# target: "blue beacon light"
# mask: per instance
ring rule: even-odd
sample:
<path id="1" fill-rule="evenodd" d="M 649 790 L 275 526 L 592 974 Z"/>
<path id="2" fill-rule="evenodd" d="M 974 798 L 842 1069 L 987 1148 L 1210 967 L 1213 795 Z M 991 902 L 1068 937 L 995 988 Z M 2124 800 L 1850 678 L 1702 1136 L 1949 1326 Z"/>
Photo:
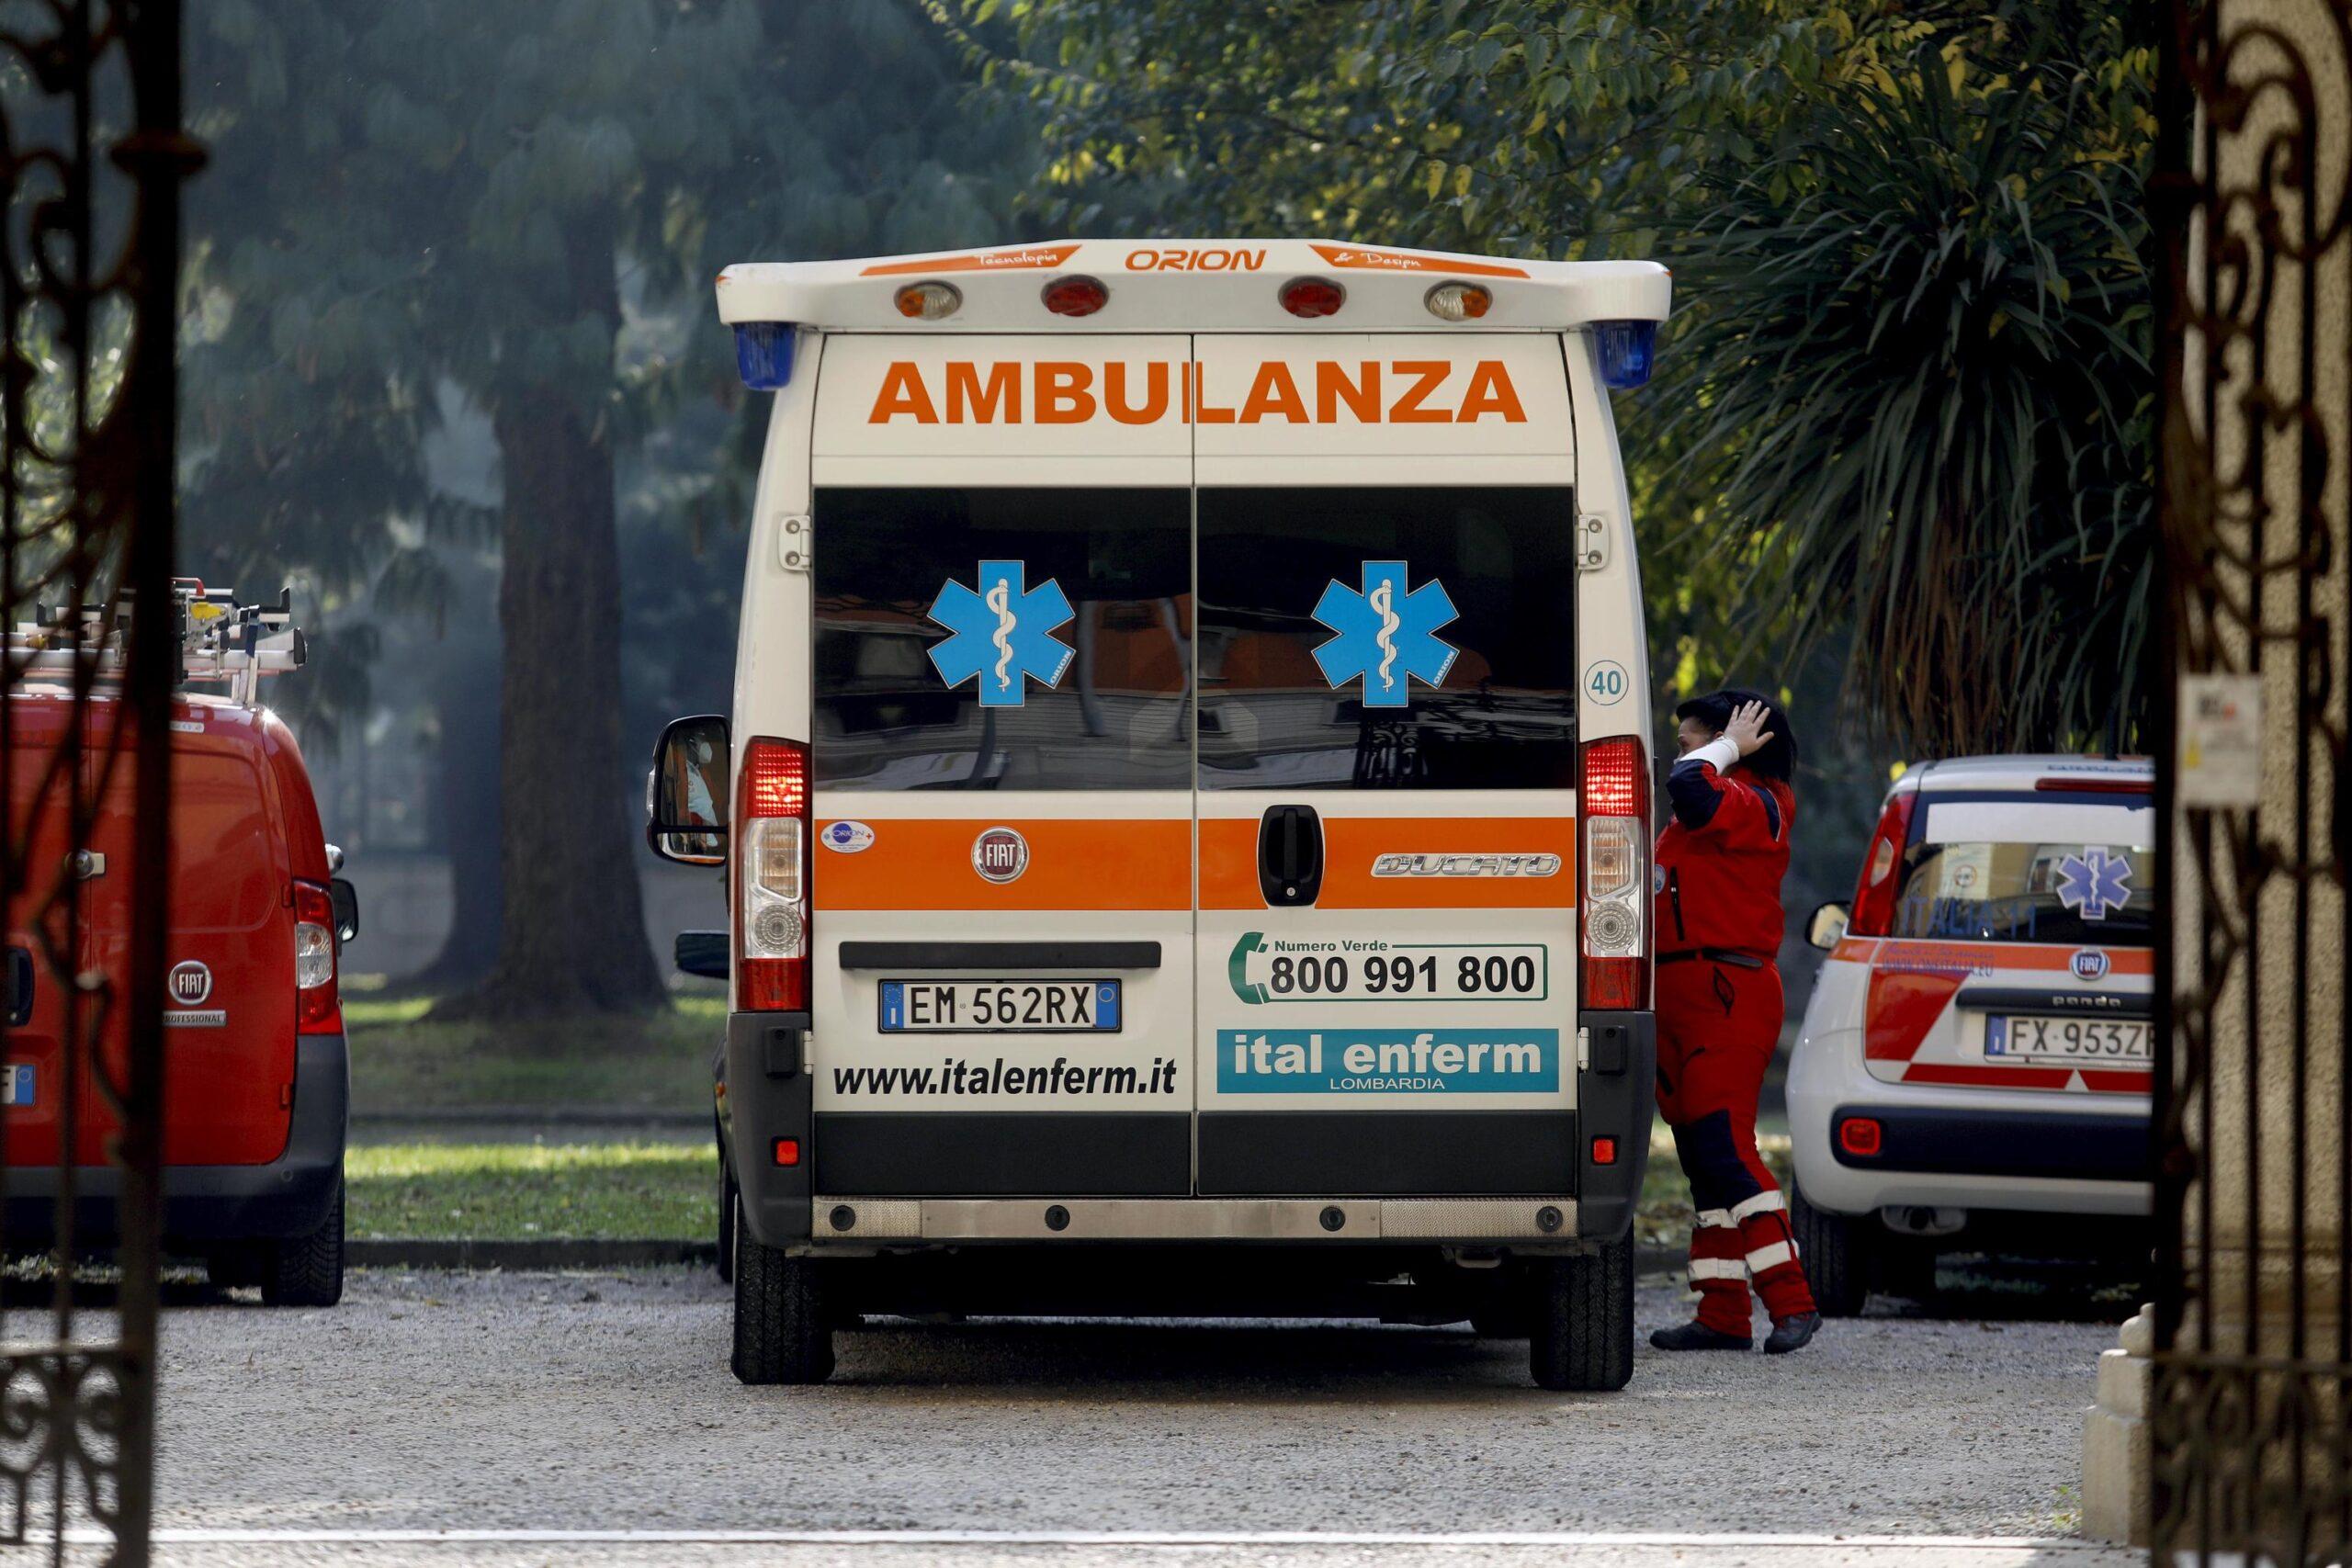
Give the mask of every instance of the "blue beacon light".
<path id="1" fill-rule="evenodd" d="M 1625 390 L 1641 388 L 1650 378 L 1654 366 L 1657 323 L 1653 320 L 1597 321 L 1593 324 L 1602 381 L 1611 389 Z"/>
<path id="2" fill-rule="evenodd" d="M 734 325 L 739 372 L 745 386 L 752 390 L 777 390 L 786 386 L 791 378 L 794 356 L 794 325 L 787 322 L 744 322 Z"/>

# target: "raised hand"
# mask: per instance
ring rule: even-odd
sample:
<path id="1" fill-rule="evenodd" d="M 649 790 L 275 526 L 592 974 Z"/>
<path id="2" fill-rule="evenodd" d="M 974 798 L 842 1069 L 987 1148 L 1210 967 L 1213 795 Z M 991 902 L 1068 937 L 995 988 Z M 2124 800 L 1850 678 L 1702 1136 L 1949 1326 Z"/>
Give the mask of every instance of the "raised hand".
<path id="1" fill-rule="evenodd" d="M 1723 733 L 1736 748 L 1743 758 L 1752 754 L 1773 739 L 1773 733 L 1761 729 L 1769 716 L 1769 710 L 1763 703 L 1751 701 L 1737 707 L 1731 716 Z"/>

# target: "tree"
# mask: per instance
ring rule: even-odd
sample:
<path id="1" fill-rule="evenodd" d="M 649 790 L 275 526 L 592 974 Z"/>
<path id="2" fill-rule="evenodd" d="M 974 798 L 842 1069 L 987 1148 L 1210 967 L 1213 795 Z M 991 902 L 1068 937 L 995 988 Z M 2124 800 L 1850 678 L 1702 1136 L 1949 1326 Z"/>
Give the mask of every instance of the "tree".
<path id="1" fill-rule="evenodd" d="M 1049 209 L 1082 220 L 1105 191 L 1141 195 L 1146 220 L 1214 231 L 1328 231 L 1366 241 L 1566 258 L 1651 254 L 1677 264 L 1679 305 L 1653 388 L 1634 396 L 1625 435 L 1646 553 L 1653 626 L 1685 684 L 1710 684 L 1766 651 L 1792 681 L 1822 646 L 1867 648 L 1845 683 L 1866 718 L 1928 750 L 2076 742 L 2133 726 L 2146 703 L 2130 651 L 2146 626 L 2144 532 L 2151 424 L 2135 397 L 2145 378 L 2144 246 L 2133 208 L 2152 135 L 2151 60 L 2123 16 L 2076 3 L 1774 0 L 1375 0 L 1340 8 L 1295 0 L 1206 10 L 1174 0 L 1034 0 L 1017 6 L 1019 53 L 992 62 L 1046 106 L 1057 184 Z M 1899 434 L 1871 400 L 1906 384 L 1917 394 L 1901 439 L 1946 482 L 1830 486 L 1805 481 L 1862 465 L 1858 440 L 1889 461 Z M 1837 365 L 1813 312 L 1834 291 L 1839 321 L 1893 325 Z M 1887 242 L 1881 254 L 1837 246 L 1843 271 L 1831 291 L 1825 236 L 1841 220 Z M 1933 166 L 1864 175 L 1857 162 L 1870 144 Z M 1942 307 L 1967 294 L 1962 327 L 1922 321 L 1917 287 Z M 1980 287 L 1923 237 L 1948 237 L 1992 276 Z M 969 0 L 949 25 L 992 17 L 995 0 Z M 1988 701 L 1949 701 L 1944 674 Z M 1996 523 L 1974 511 L 1990 495 L 2004 502 Z M 1801 207 L 1813 229 L 1773 227 Z"/>
<path id="2" fill-rule="evenodd" d="M 446 386 L 490 422 L 500 447 L 500 842 L 505 917 L 489 980 L 449 1010 L 486 1016 L 636 1009 L 661 995 L 637 900 L 633 768 L 623 754 L 619 471 L 638 465 L 648 434 L 698 391 L 741 405 L 707 290 L 724 261 L 987 239 L 988 184 L 966 174 L 1008 156 L 1000 126 L 948 127 L 961 85 L 953 51 L 903 5 L 811 7 L 771 0 L 550 0 L 519 28 L 507 11 L 450 0 L 379 6 L 365 0 L 220 0 L 191 75 L 220 82 L 207 130 L 254 194 L 242 231 L 224 218 L 206 296 L 255 392 L 219 389 L 218 402 L 266 397 L 241 503 L 226 467 L 198 475 L 220 538 L 281 558 L 344 559 L 347 526 L 357 561 L 393 560 L 415 537 L 417 444 Z M 258 536 L 250 518 L 254 500 L 277 506 L 288 539 Z M 431 558 L 410 549 L 405 570 L 421 579 Z"/>

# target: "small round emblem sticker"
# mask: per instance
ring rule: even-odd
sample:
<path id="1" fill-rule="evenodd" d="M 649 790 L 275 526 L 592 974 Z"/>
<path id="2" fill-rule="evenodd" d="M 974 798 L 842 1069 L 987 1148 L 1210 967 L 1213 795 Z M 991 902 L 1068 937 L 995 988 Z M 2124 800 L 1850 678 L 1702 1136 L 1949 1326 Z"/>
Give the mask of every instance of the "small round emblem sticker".
<path id="1" fill-rule="evenodd" d="M 992 883 L 1002 884 L 1015 880 L 1024 872 L 1029 862 L 1029 848 L 1023 837 L 1016 830 L 1004 827 L 990 827 L 977 837 L 972 847 L 972 865 L 980 877 Z"/>
<path id="2" fill-rule="evenodd" d="M 172 1003 L 184 1007 L 198 1007 L 209 998 L 213 981 L 211 973 L 206 964 L 198 961 L 183 961 L 171 968 L 167 975 L 167 997 Z"/>
<path id="3" fill-rule="evenodd" d="M 842 820 L 828 824 L 820 830 L 819 839 L 827 848 L 843 853 L 860 852 L 872 846 L 876 839 L 873 829 L 861 821 Z"/>
<path id="4" fill-rule="evenodd" d="M 2109 958 L 2106 952 L 2096 949 L 2081 949 L 2072 954 L 2072 971 L 2077 978 L 2087 981 L 2094 981 L 2103 978 L 2109 971 Z"/>

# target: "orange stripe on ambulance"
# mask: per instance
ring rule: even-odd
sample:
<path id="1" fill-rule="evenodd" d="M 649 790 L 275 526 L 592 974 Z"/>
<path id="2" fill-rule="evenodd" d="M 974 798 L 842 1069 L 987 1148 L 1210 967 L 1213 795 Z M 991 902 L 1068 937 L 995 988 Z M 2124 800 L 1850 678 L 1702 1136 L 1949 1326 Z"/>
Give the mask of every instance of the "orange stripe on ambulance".
<path id="1" fill-rule="evenodd" d="M 1204 374 L 1195 393 L 1194 365 L 1188 363 L 1037 359 L 1023 361 L 948 361 L 935 386 L 915 360 L 893 360 L 883 375 L 866 423 L 882 425 L 903 420 L 918 424 L 1067 424 L 1089 423 L 1102 415 L 1121 424 L 1151 424 L 1170 417 L 1200 424 L 1282 423 L 1290 424 L 1473 423 L 1491 418 L 1509 423 L 1526 423 L 1527 414 L 1503 360 L 1316 361 L 1311 373 L 1311 396 L 1285 360 L 1262 360 L 1238 403 L 1218 400 Z"/>

